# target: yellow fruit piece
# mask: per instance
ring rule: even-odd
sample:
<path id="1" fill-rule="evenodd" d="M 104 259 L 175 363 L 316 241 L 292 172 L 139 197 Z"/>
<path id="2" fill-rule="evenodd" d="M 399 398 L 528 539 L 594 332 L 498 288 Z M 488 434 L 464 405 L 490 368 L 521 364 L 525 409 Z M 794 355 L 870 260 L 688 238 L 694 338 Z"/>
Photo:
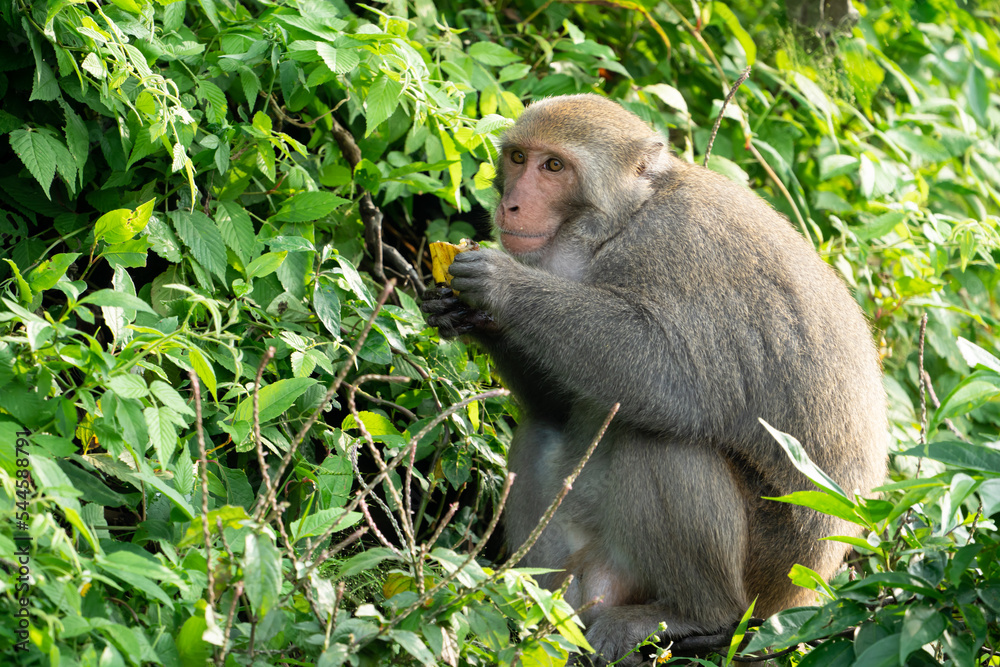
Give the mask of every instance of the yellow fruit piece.
<path id="1" fill-rule="evenodd" d="M 452 275 L 447 271 L 457 254 L 470 250 L 478 250 L 478 243 L 464 238 L 459 245 L 443 242 L 434 242 L 429 244 L 432 266 L 432 273 L 435 284 L 451 285 Z"/>

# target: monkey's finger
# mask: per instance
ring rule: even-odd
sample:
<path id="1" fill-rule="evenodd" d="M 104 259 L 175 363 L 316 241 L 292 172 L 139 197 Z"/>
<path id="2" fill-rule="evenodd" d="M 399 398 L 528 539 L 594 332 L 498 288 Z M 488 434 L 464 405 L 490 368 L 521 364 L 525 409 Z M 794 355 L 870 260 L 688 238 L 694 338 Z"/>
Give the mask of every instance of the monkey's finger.
<path id="1" fill-rule="evenodd" d="M 422 298 L 423 301 L 430 301 L 449 297 L 454 295 L 453 290 L 448 286 L 435 286 L 426 290 Z"/>
<path id="2" fill-rule="evenodd" d="M 450 297 L 433 300 L 426 300 L 421 303 L 420 307 L 422 311 L 427 314 L 441 314 L 461 309 L 466 310 L 467 306 L 456 297 L 450 295 Z"/>
<path id="3" fill-rule="evenodd" d="M 485 262 L 488 262 L 491 256 L 495 251 L 485 249 L 477 252 L 471 252 L 458 254 L 449 268 L 449 272 L 452 277 L 452 286 L 455 291 L 461 291 L 461 288 L 454 287 L 454 278 L 460 276 L 470 276 L 482 271 Z"/>

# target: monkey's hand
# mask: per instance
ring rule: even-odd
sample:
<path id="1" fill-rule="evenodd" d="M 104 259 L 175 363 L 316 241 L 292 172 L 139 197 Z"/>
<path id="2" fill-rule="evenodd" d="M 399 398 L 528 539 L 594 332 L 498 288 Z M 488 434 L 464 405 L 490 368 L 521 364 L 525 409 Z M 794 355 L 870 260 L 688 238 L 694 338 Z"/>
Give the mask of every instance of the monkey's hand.
<path id="1" fill-rule="evenodd" d="M 465 334 L 472 334 L 493 332 L 497 330 L 495 321 L 484 311 L 468 306 L 458 298 L 450 287 L 439 287 L 426 291 L 421 306 L 421 310 L 428 315 L 427 320 L 430 325 L 438 328 L 440 335 L 444 338 L 452 338 Z"/>
<path id="2" fill-rule="evenodd" d="M 518 278 L 516 273 L 524 271 L 524 267 L 506 253 L 493 249 L 482 249 L 476 252 L 468 252 L 457 255 L 449 268 L 452 278 L 451 286 L 458 292 L 461 300 L 473 307 L 484 310 L 496 318 L 503 303 L 499 303 L 505 287 Z"/>

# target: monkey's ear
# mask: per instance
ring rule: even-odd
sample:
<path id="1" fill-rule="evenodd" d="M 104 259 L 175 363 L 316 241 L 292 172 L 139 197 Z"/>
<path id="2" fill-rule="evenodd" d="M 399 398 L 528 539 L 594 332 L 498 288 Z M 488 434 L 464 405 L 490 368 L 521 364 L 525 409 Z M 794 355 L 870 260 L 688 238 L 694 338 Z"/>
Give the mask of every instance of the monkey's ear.
<path id="1" fill-rule="evenodd" d="M 669 164 L 669 151 L 666 147 L 664 142 L 658 137 L 653 137 L 642 141 L 639 147 L 639 159 L 637 163 L 636 176 L 647 178 L 651 178 L 667 169 Z"/>

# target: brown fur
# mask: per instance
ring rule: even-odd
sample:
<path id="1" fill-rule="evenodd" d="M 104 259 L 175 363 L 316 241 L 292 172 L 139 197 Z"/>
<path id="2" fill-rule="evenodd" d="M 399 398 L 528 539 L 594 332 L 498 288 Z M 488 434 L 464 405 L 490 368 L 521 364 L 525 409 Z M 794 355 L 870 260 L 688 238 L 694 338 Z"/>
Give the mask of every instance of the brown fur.
<path id="1" fill-rule="evenodd" d="M 590 95 L 555 98 L 533 104 L 504 136 L 497 226 L 535 237 L 500 237 L 516 256 L 489 250 L 459 255 L 451 270 L 460 299 L 441 291 L 423 305 L 443 335 L 473 334 L 487 349 L 525 411 L 509 452 L 509 468 L 517 474 L 504 518 L 509 542 L 515 548 L 523 542 L 586 448 L 613 402 L 621 401 L 621 411 L 551 523 L 522 563 L 530 567 L 565 567 L 576 576 L 567 596 L 577 607 L 602 594 L 606 600 L 586 612 L 587 637 L 604 661 L 616 659 L 666 621 L 668 638 L 715 632 L 738 620 L 754 597 L 758 616 L 811 601 L 811 592 L 791 585 L 786 573 L 797 562 L 829 578 L 843 560 L 844 545 L 818 538 L 854 532 L 845 522 L 799 507 L 760 499 L 811 488 L 757 419 L 797 437 L 817 464 L 849 492 L 867 493 L 884 475 L 887 429 L 880 366 L 865 318 L 837 275 L 781 215 L 748 190 L 716 174 L 672 157 L 655 131 L 611 101 Z M 567 166 L 556 171 L 547 167 L 554 156 Z M 549 575 L 541 583 L 553 588 L 561 578 Z"/>

